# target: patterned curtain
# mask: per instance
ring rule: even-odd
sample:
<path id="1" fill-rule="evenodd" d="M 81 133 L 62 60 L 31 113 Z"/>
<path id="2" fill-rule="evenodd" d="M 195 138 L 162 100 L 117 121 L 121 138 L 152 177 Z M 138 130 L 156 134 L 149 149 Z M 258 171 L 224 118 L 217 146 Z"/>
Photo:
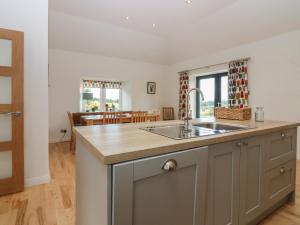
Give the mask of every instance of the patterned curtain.
<path id="1" fill-rule="evenodd" d="M 247 61 L 236 61 L 234 62 L 230 62 L 229 65 L 228 83 L 229 93 L 229 107 L 240 108 L 248 107 L 248 98 L 249 94 L 248 85 L 248 78 Z"/>
<path id="2" fill-rule="evenodd" d="M 185 117 L 185 108 L 187 93 L 189 86 L 189 77 L 188 72 L 182 72 L 180 73 L 179 74 L 179 81 L 180 85 L 179 94 L 179 111 L 178 115 L 179 119 L 181 119 Z"/>
<path id="3" fill-rule="evenodd" d="M 122 85 L 122 82 L 110 81 L 106 81 L 90 80 L 83 80 L 83 87 L 86 88 L 97 88 L 114 89 L 120 89 Z"/>

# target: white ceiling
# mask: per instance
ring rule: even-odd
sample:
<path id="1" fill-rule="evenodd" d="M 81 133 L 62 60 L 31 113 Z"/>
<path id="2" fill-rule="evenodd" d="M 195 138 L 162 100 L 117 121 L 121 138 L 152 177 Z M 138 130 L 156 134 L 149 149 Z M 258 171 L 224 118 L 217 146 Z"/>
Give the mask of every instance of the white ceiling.
<path id="1" fill-rule="evenodd" d="M 155 34 L 161 36 L 166 36 L 175 31 L 188 24 L 195 23 L 206 16 L 210 15 L 236 2 L 238 0 L 194 0 L 192 5 L 185 4 L 185 0 L 50 0 L 50 8 L 73 15 L 84 17 L 136 30 Z M 151 28 L 153 23 L 157 24 L 155 29 Z M 129 16 L 129 21 L 125 20 L 125 16 Z"/>
<path id="2" fill-rule="evenodd" d="M 57 48 L 132 59 L 164 64 L 170 64 L 194 57 L 214 52 L 242 44 L 251 42 L 300 28 L 300 0 L 193 0 L 192 5 L 187 5 L 184 0 L 111 0 L 107 1 L 101 0 L 49 0 L 50 9 L 49 16 L 49 36 L 50 48 Z M 125 20 L 125 16 L 129 16 L 129 21 Z M 154 22 L 156 27 L 151 27 Z"/>

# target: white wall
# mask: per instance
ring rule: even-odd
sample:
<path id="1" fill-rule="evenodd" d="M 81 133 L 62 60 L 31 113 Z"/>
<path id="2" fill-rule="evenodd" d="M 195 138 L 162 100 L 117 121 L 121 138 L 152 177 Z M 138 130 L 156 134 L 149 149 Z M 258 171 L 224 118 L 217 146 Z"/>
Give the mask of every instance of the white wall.
<path id="1" fill-rule="evenodd" d="M 80 95 L 79 91 L 80 79 L 83 77 L 97 77 L 105 79 L 113 79 L 126 82 L 126 90 L 131 90 L 126 94 L 131 95 L 131 102 L 132 110 L 140 110 L 159 109 L 163 106 L 164 90 L 167 86 L 166 82 L 169 72 L 169 67 L 160 65 L 115 58 L 106 57 L 102 56 L 54 49 L 50 49 L 49 54 L 50 81 L 49 96 L 49 114 L 50 132 L 49 136 L 50 142 L 59 141 L 62 136 L 59 129 L 68 129 L 67 140 L 69 136 L 69 123 L 67 117 L 67 111 L 75 112 L 79 111 L 79 103 Z M 146 93 L 146 85 L 147 81 L 157 81 L 157 92 L 154 96 Z M 125 108 L 129 109 L 130 105 Z"/>
<path id="2" fill-rule="evenodd" d="M 25 105 L 24 109 L 25 123 L 25 184 L 28 185 L 47 182 L 49 179 L 48 152 L 48 87 L 47 83 L 48 65 L 48 0 L 29 0 L 25 1 L 17 0 L 11 0 L 1 3 L 0 26 L 2 28 L 24 31 L 25 37 L 25 61 L 24 86 L 25 90 L 24 97 Z"/>
<path id="3" fill-rule="evenodd" d="M 170 83 L 169 87 L 172 87 L 172 99 L 166 100 L 171 102 L 178 109 L 178 76 L 177 72 L 182 70 L 195 68 L 245 57 L 251 57 L 249 64 L 249 76 L 250 104 L 252 107 L 261 106 L 265 107 L 265 118 L 268 119 L 292 121 L 300 121 L 300 105 L 299 101 L 300 97 L 300 30 L 288 33 L 268 39 L 237 47 L 214 54 L 192 59 L 181 63 L 175 64 L 171 66 L 171 72 L 172 86 Z M 300 145 L 298 145 L 298 151 L 300 155 Z M 298 143 L 300 143 L 300 134 L 298 137 Z"/>

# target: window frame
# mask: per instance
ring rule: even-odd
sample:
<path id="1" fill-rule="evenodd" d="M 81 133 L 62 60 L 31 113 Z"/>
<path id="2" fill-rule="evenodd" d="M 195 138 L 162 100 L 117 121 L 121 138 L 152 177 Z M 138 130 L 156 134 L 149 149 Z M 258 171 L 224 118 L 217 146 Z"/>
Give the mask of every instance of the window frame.
<path id="1" fill-rule="evenodd" d="M 196 77 L 196 87 L 199 88 L 200 88 L 200 84 L 201 80 L 213 78 L 215 79 L 215 91 L 214 106 L 217 107 L 219 102 L 220 104 L 221 102 L 221 85 L 222 77 L 228 77 L 228 72 L 217 72 L 219 73 L 215 73 Z M 200 95 L 197 91 L 196 96 L 196 118 L 200 118 Z"/>
<path id="2" fill-rule="evenodd" d="M 102 112 L 106 110 L 105 106 L 106 104 L 106 88 L 100 88 L 99 86 L 100 96 L 99 103 L 100 109 L 99 107 L 99 112 Z M 83 106 L 83 95 L 85 87 L 84 89 L 83 85 L 83 80 L 87 79 L 90 80 L 97 80 L 99 79 L 83 78 L 82 77 L 80 84 L 80 98 L 79 102 L 80 104 L 79 108 L 80 112 L 86 112 L 86 111 Z M 122 109 L 122 88 L 120 88 L 119 91 L 119 111 L 123 110 Z"/>

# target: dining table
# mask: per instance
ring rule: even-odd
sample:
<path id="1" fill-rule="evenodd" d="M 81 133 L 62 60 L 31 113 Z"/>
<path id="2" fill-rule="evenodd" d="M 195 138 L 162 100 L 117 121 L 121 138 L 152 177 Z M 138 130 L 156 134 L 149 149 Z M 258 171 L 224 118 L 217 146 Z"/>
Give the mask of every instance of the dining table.
<path id="1" fill-rule="evenodd" d="M 80 117 L 80 125 L 85 126 L 99 125 L 103 124 L 104 116 L 102 115 L 84 115 Z M 159 121 L 160 119 L 160 115 L 156 114 L 146 114 L 146 122 L 151 121 Z M 130 113 L 126 113 L 122 115 L 122 123 L 131 123 L 132 119 L 132 114 Z"/>

